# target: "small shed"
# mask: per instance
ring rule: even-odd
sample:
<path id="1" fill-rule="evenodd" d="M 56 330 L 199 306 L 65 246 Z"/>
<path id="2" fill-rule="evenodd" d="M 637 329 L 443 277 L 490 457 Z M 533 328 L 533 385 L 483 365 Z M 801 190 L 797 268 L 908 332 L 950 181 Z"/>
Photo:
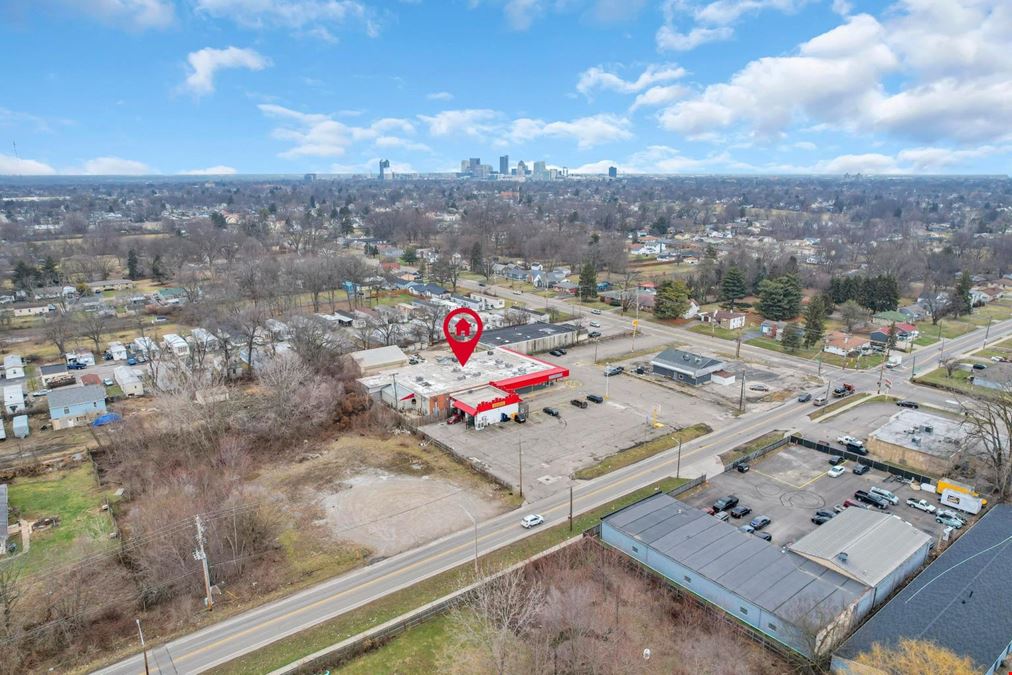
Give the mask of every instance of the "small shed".
<path id="1" fill-rule="evenodd" d="M 25 377 L 24 364 L 21 356 L 16 354 L 10 354 L 4 357 L 4 375 L 7 380 L 17 379 Z"/>
<path id="2" fill-rule="evenodd" d="M 25 407 L 24 394 L 21 385 L 8 385 L 3 388 L 4 404 L 4 411 L 9 414 L 13 415 L 25 411 Z"/>
<path id="3" fill-rule="evenodd" d="M 107 351 L 114 361 L 127 361 L 128 355 L 126 348 L 122 342 L 111 342 L 108 347 Z"/>
<path id="4" fill-rule="evenodd" d="M 20 415 L 13 418 L 12 424 L 14 436 L 17 438 L 25 438 L 29 436 L 29 424 L 27 415 Z"/>
<path id="5" fill-rule="evenodd" d="M 68 373 L 68 371 L 66 363 L 59 363 L 57 364 L 52 364 L 42 365 L 40 368 L 41 379 L 44 386 L 48 386 L 52 380 L 59 380 L 65 377 Z"/>
<path id="6" fill-rule="evenodd" d="M 114 378 L 121 389 L 126 396 L 141 396 L 144 392 L 142 382 L 133 369 L 127 366 L 119 366 L 114 371 Z"/>
<path id="7" fill-rule="evenodd" d="M 712 373 L 710 381 L 715 384 L 725 386 L 734 384 L 736 380 L 736 376 L 735 373 L 722 369 Z"/>

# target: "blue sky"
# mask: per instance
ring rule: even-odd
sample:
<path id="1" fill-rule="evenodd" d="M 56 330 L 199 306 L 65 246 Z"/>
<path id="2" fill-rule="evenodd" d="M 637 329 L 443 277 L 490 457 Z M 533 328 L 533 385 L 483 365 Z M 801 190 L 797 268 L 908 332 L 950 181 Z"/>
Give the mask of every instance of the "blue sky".
<path id="1" fill-rule="evenodd" d="M 625 173 L 1009 173 L 1012 137 L 1012 4 L 1006 0 L 662 0 L 427 0 L 374 2 L 370 0 L 7 0 L 0 11 L 0 55 L 5 65 L 0 100 L 0 174 L 357 173 L 373 171 L 382 156 L 400 171 L 453 171 L 464 157 L 476 156 L 498 168 L 498 155 L 597 173 L 613 163 Z"/>

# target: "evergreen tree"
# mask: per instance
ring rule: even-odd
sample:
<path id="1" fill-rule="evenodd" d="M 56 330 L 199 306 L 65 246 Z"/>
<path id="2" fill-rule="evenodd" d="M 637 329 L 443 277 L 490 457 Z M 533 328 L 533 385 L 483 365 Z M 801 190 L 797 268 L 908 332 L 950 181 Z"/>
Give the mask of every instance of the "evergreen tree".
<path id="1" fill-rule="evenodd" d="M 139 260 L 136 252 L 133 248 L 128 251 L 127 261 L 128 277 L 131 280 L 135 280 L 139 278 Z"/>
<path id="2" fill-rule="evenodd" d="M 803 288 L 796 274 L 791 274 L 784 275 L 779 280 L 784 289 L 784 315 L 781 319 L 792 319 L 797 317 L 801 312 L 801 304 L 803 296 Z"/>
<path id="3" fill-rule="evenodd" d="M 659 319 L 672 319 L 679 318 L 688 310 L 690 303 L 690 297 L 689 290 L 685 282 L 681 280 L 665 280 L 659 285 L 654 301 L 654 316 Z"/>
<path id="4" fill-rule="evenodd" d="M 401 257 L 402 261 L 410 265 L 415 263 L 418 261 L 416 249 L 414 246 L 408 246 L 404 251 Z"/>
<path id="5" fill-rule="evenodd" d="M 800 312 L 802 291 L 800 283 L 795 275 L 785 275 L 774 280 L 768 279 L 763 281 L 760 287 L 760 299 L 759 308 L 764 317 L 773 320 L 788 320 L 796 318 Z"/>
<path id="6" fill-rule="evenodd" d="M 51 256 L 47 256 L 44 260 L 41 271 L 42 283 L 50 285 L 54 285 L 59 282 L 60 276 L 58 268 L 55 259 Z"/>
<path id="7" fill-rule="evenodd" d="M 588 261 L 582 267 L 579 278 L 579 286 L 578 290 L 580 298 L 585 301 L 592 300 L 597 297 L 597 273 L 593 264 Z"/>
<path id="8" fill-rule="evenodd" d="M 957 318 L 964 314 L 970 314 L 972 310 L 971 290 L 972 286 L 972 281 L 968 272 L 964 271 L 960 276 L 952 295 L 952 299 L 950 306 L 953 316 Z"/>
<path id="9" fill-rule="evenodd" d="M 153 280 L 159 283 L 163 282 L 167 278 L 165 272 L 162 268 L 162 258 L 160 254 L 156 254 L 151 262 L 151 276 Z"/>
<path id="10" fill-rule="evenodd" d="M 802 346 L 803 338 L 803 332 L 800 326 L 795 323 L 791 323 L 786 326 L 782 342 L 784 351 L 793 354 L 798 352 Z"/>
<path id="11" fill-rule="evenodd" d="M 18 260 L 15 264 L 12 278 L 15 289 L 26 291 L 33 288 L 39 277 L 39 272 L 35 267 L 22 260 Z"/>
<path id="12" fill-rule="evenodd" d="M 213 225 L 221 229 L 225 229 L 227 227 L 227 223 L 225 218 L 223 214 L 217 211 L 213 211 L 210 216 L 210 219 Z"/>
<path id="13" fill-rule="evenodd" d="M 896 323 L 894 320 L 889 327 L 889 332 L 887 336 L 886 347 L 887 354 L 889 350 L 895 349 L 897 341 L 897 330 Z"/>
<path id="14" fill-rule="evenodd" d="M 746 296 L 747 292 L 744 275 L 739 268 L 732 266 L 725 273 L 721 283 L 720 300 L 727 304 L 731 311 L 735 309 L 736 301 Z"/>
<path id="15" fill-rule="evenodd" d="M 484 259 L 483 250 L 481 241 L 475 241 L 471 248 L 469 257 L 470 271 L 478 274 L 482 268 Z"/>
<path id="16" fill-rule="evenodd" d="M 811 299 L 805 312 L 805 330 L 804 343 L 805 347 L 810 348 L 822 340 L 824 333 L 825 310 L 821 295 Z"/>

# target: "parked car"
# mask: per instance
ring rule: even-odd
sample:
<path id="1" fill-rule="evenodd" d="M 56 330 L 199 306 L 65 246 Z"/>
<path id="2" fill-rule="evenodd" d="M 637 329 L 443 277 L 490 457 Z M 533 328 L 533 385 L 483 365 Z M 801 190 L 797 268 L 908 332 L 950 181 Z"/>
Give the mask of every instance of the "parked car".
<path id="1" fill-rule="evenodd" d="M 980 363 L 974 363 L 971 367 L 975 370 L 983 370 L 987 369 L 987 365 Z"/>
<path id="2" fill-rule="evenodd" d="M 751 508 L 747 506 L 741 505 L 733 507 L 730 511 L 731 516 L 735 518 L 741 518 L 751 513 Z"/>
<path id="3" fill-rule="evenodd" d="M 639 375 L 643 375 L 647 372 L 645 368 L 642 366 L 637 366 L 634 372 Z"/>
<path id="4" fill-rule="evenodd" d="M 463 419 L 463 415 L 457 414 L 452 414 L 447 420 L 447 425 L 451 425 L 459 423 Z"/>
<path id="5" fill-rule="evenodd" d="M 597 315 L 601 315 L 602 313 L 603 312 L 599 309 L 593 309 L 592 311 L 591 309 L 591 314 Z"/>
<path id="6" fill-rule="evenodd" d="M 541 515 L 537 514 L 531 514 L 524 517 L 521 522 L 522 527 L 528 529 L 539 525 L 544 523 L 544 519 Z"/>
<path id="7" fill-rule="evenodd" d="M 845 468 L 840 465 L 836 465 L 831 468 L 827 473 L 830 477 L 835 478 L 841 476 L 845 472 Z"/>
<path id="8" fill-rule="evenodd" d="M 72 362 L 67 365 L 67 370 L 81 370 L 86 368 L 86 364 L 76 362 Z"/>
<path id="9" fill-rule="evenodd" d="M 798 402 L 805 403 L 811 401 L 813 397 L 811 393 L 806 392 L 798 395 Z"/>
<path id="10" fill-rule="evenodd" d="M 816 525 L 819 526 L 831 520 L 831 517 L 816 515 L 811 518 L 811 522 Z"/>
<path id="11" fill-rule="evenodd" d="M 620 374 L 625 371 L 623 366 L 610 366 L 604 370 L 604 376 L 608 377 Z"/>
<path id="12" fill-rule="evenodd" d="M 753 391 L 767 392 L 771 389 L 767 385 L 759 383 L 749 385 L 749 389 Z"/>
<path id="13" fill-rule="evenodd" d="M 843 504 L 838 504 L 833 507 L 834 512 L 838 513 L 842 513 L 845 509 L 846 508 Z"/>
<path id="14" fill-rule="evenodd" d="M 864 505 L 854 500 L 847 498 L 843 503 L 844 508 L 849 508 L 853 507 L 866 508 Z"/>
<path id="15" fill-rule="evenodd" d="M 837 456 L 833 455 L 829 461 L 830 464 L 834 467 L 844 463 L 846 459 L 841 456 Z"/>
<path id="16" fill-rule="evenodd" d="M 768 542 L 772 542 L 772 537 L 770 533 L 766 532 L 753 532 L 753 535 L 758 537 Z"/>
<path id="17" fill-rule="evenodd" d="M 584 400 L 580 399 L 572 399 L 571 404 L 576 407 L 583 409 L 585 409 L 588 407 L 588 403 Z"/>
<path id="18" fill-rule="evenodd" d="M 868 491 L 893 505 L 899 504 L 899 499 L 893 492 L 877 486 L 873 486 Z"/>
<path id="19" fill-rule="evenodd" d="M 587 334 L 589 338 L 597 338 L 601 337 L 601 333 L 597 331 L 591 331 Z"/>
<path id="20" fill-rule="evenodd" d="M 855 499 L 875 507 L 881 510 L 887 509 L 889 503 L 885 500 L 864 490 L 859 490 L 854 493 Z"/>
<path id="21" fill-rule="evenodd" d="M 515 295 L 522 295 L 522 291 L 518 289 L 517 289 L 513 291 L 514 296 Z"/>
<path id="22" fill-rule="evenodd" d="M 31 392 L 30 397 L 37 398 L 45 396 L 50 392 L 44 389 L 43 390 L 39 390 Z"/>
<path id="23" fill-rule="evenodd" d="M 863 445 L 846 444 L 846 449 L 851 452 L 858 455 L 865 456 L 868 454 L 868 450 Z"/>
<path id="24" fill-rule="evenodd" d="M 863 446 L 863 442 L 855 437 L 848 435 L 844 435 L 837 439 L 840 444 L 844 445 Z"/>
<path id="25" fill-rule="evenodd" d="M 747 473 L 750 469 L 750 464 L 743 462 L 736 465 L 736 470 L 740 473 Z"/>
<path id="26" fill-rule="evenodd" d="M 157 324 L 164 323 L 168 322 L 168 318 L 164 316 L 155 316 L 152 321 L 152 323 Z"/>
<path id="27" fill-rule="evenodd" d="M 115 383 L 113 379 L 111 378 L 105 378 L 103 381 L 103 385 L 109 387 L 114 385 Z"/>
<path id="28" fill-rule="evenodd" d="M 550 351 L 549 350 L 549 354 L 553 356 L 558 357 L 564 356 L 567 352 L 565 350 L 561 349 L 554 349 Z"/>
<path id="29" fill-rule="evenodd" d="M 966 524 L 966 520 L 958 515 L 957 513 L 949 509 L 942 509 L 938 511 L 936 515 L 944 516 L 958 520 L 964 524 Z"/>
<path id="30" fill-rule="evenodd" d="M 815 514 L 817 516 L 823 516 L 829 518 L 834 518 L 837 512 L 832 512 L 828 510 L 817 510 Z"/>
<path id="31" fill-rule="evenodd" d="M 935 513 L 936 507 L 923 499 L 916 499 L 912 497 L 906 500 L 906 504 L 909 506 L 928 513 Z"/>
<path id="32" fill-rule="evenodd" d="M 919 408 L 919 404 L 915 401 L 909 400 L 903 399 L 905 400 L 898 400 L 896 403 L 897 406 L 906 408 L 917 409 Z"/>
<path id="33" fill-rule="evenodd" d="M 870 466 L 868 465 L 858 463 L 853 469 L 853 473 L 857 475 L 862 475 L 870 471 Z"/>
<path id="34" fill-rule="evenodd" d="M 594 394 L 590 394 L 586 396 L 586 399 L 597 404 L 600 404 L 604 402 L 604 398 L 602 396 Z"/>
<path id="35" fill-rule="evenodd" d="M 943 524 L 947 526 L 952 527 L 956 529 L 961 529 L 964 524 L 962 520 L 943 515 L 939 515 L 935 517 L 936 523 Z"/>
<path id="36" fill-rule="evenodd" d="M 717 519 L 723 522 L 728 522 L 729 518 L 728 512 L 724 511 L 717 511 L 714 515 Z"/>
<path id="37" fill-rule="evenodd" d="M 719 499 L 714 502 L 713 507 L 715 511 L 728 510 L 738 505 L 739 499 L 733 495 L 729 495 Z"/>
<path id="38" fill-rule="evenodd" d="M 594 321 L 589 321 L 589 326 L 593 328 L 600 328 L 601 326 L 600 322 Z"/>
<path id="39" fill-rule="evenodd" d="M 128 365 L 132 366 L 137 365 L 138 361 L 133 357 L 129 357 L 127 360 L 127 365 Z"/>
<path id="40" fill-rule="evenodd" d="M 748 524 L 747 524 L 740 526 L 738 529 L 742 532 L 746 533 L 747 534 L 751 534 L 755 533 L 755 530 Z"/>
<path id="41" fill-rule="evenodd" d="M 755 530 L 760 530 L 769 525 L 773 521 L 767 516 L 758 516 L 753 518 L 750 524 Z"/>
<path id="42" fill-rule="evenodd" d="M 560 417 L 560 413 L 558 409 L 553 407 L 544 407 L 542 411 L 548 415 L 558 418 Z"/>
<path id="43" fill-rule="evenodd" d="M 813 405 L 817 407 L 825 405 L 827 402 L 827 398 L 824 396 L 818 396 L 813 400 Z"/>

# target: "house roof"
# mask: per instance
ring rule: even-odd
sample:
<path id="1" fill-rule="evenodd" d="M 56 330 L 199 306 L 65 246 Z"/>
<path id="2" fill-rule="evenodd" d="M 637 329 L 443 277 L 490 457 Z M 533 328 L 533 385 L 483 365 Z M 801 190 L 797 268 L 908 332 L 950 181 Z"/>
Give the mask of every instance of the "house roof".
<path id="1" fill-rule="evenodd" d="M 869 589 L 865 585 L 796 554 L 740 531 L 734 526 L 720 521 L 661 492 L 618 511 L 602 520 L 605 524 L 651 547 L 659 553 L 704 576 L 739 596 L 799 626 L 826 625 L 836 618 L 840 611 L 856 602 Z"/>
<path id="2" fill-rule="evenodd" d="M 850 350 L 857 349 L 869 343 L 869 339 L 856 335 L 849 335 L 838 331 L 834 331 L 828 335 L 826 341 L 827 345 Z"/>
<path id="3" fill-rule="evenodd" d="M 401 348 L 395 345 L 387 346 L 353 352 L 348 355 L 363 369 L 367 369 L 399 365 L 407 362 L 407 357 L 401 349 Z"/>
<path id="4" fill-rule="evenodd" d="M 875 586 L 917 551 L 932 541 L 931 537 L 896 516 L 877 513 L 867 509 L 849 508 L 789 546 L 791 550 L 810 558 L 817 559 L 824 565 L 870 586 Z"/>
<path id="5" fill-rule="evenodd" d="M 64 373 L 68 371 L 67 367 L 65 363 L 61 363 L 59 364 L 49 364 L 40 366 L 41 375 L 50 375 Z"/>
<path id="6" fill-rule="evenodd" d="M 529 324 L 484 331 L 480 339 L 480 344 L 497 346 L 514 344 L 531 340 L 561 334 L 576 332 L 576 327 L 569 324 L 551 324 L 543 322 L 535 322 Z"/>
<path id="7" fill-rule="evenodd" d="M 50 409 L 66 407 L 100 400 L 104 402 L 106 395 L 105 388 L 101 385 L 80 385 L 51 390 L 47 396 Z"/>
<path id="8" fill-rule="evenodd" d="M 850 659 L 870 649 L 875 642 L 890 647 L 905 638 L 929 641 L 972 659 L 982 672 L 990 667 L 1012 639 L 1012 575 L 1012 504 L 1000 504 L 994 506 L 974 525 L 954 542 L 930 565 L 867 622 L 837 651 L 837 655 Z"/>

